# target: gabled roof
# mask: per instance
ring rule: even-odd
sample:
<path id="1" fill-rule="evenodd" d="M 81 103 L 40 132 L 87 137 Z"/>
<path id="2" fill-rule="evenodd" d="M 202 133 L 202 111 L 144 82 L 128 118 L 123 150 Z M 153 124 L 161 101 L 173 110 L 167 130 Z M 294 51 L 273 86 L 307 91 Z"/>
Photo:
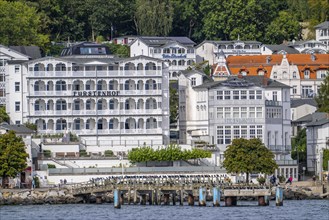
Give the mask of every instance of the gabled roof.
<path id="1" fill-rule="evenodd" d="M 139 36 L 135 41 L 139 39 L 140 40 L 149 46 L 154 46 L 159 47 L 157 46 L 162 46 L 170 42 L 170 41 L 177 42 L 181 44 L 186 46 L 191 45 L 192 47 L 196 43 L 187 37 L 179 37 L 181 36 L 175 37 L 165 37 L 147 36 Z"/>
<path id="2" fill-rule="evenodd" d="M 240 75 L 239 77 L 233 76 L 229 77 L 227 80 L 221 81 L 216 81 L 202 84 L 202 85 L 194 87 L 195 88 L 211 88 L 219 86 L 238 87 L 249 87 L 254 86 L 270 88 L 290 88 L 290 87 L 284 84 L 274 80 L 269 79 L 264 76 L 242 76 Z"/>
<path id="3" fill-rule="evenodd" d="M 297 54 L 301 53 L 297 50 L 291 47 L 281 44 L 282 45 L 263 45 L 272 51 L 274 55 L 275 54 L 276 54 L 280 52 L 280 51 L 284 51 L 288 54 Z"/>
<path id="4" fill-rule="evenodd" d="M 325 21 L 325 22 L 319 24 L 314 27 L 316 29 L 329 29 L 329 21 Z"/>
<path id="5" fill-rule="evenodd" d="M 315 99 L 311 98 L 307 98 L 303 99 L 291 99 L 291 108 L 295 108 L 303 105 L 310 105 L 316 107 L 317 107 L 317 103 L 316 103 Z"/>
<path id="6" fill-rule="evenodd" d="M 6 130 L 11 131 L 11 130 L 16 132 L 18 134 L 30 134 L 34 133 L 34 131 L 30 129 L 23 125 L 10 125 L 7 123 L 1 123 L 0 125 L 0 129 L 2 129 Z"/>
<path id="7" fill-rule="evenodd" d="M 42 57 L 41 55 L 40 48 L 37 46 L 9 46 L 9 48 L 16 51 L 21 53 L 22 54 L 26 55 L 33 59 L 37 59 Z"/>
<path id="8" fill-rule="evenodd" d="M 327 118 L 327 113 L 321 112 L 315 112 L 311 114 L 309 114 L 294 121 L 295 122 L 304 123 L 308 123 L 314 121 L 319 121 L 323 119 Z"/>

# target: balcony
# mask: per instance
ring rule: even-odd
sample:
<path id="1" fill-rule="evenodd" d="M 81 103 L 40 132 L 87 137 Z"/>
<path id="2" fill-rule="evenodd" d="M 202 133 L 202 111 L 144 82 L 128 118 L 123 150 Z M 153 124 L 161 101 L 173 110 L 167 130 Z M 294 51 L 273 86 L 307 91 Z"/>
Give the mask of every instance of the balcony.
<path id="1" fill-rule="evenodd" d="M 160 128 L 153 128 L 151 129 L 104 129 L 97 129 L 99 130 L 93 129 L 94 130 L 86 129 L 76 130 L 72 130 L 72 133 L 79 135 L 115 135 L 134 134 L 139 134 L 143 135 L 148 134 L 153 134 L 158 135 L 162 134 L 162 129 Z M 39 130 L 38 133 L 43 134 L 54 134 L 63 133 L 66 131 L 54 130 L 49 129 L 47 130 Z"/>
<path id="2" fill-rule="evenodd" d="M 291 146 L 287 145 L 288 146 L 276 145 L 271 145 L 268 147 L 272 152 L 277 153 L 281 153 L 279 152 L 285 153 L 289 153 L 291 150 Z"/>
<path id="3" fill-rule="evenodd" d="M 123 76 L 121 77 L 130 76 L 162 76 L 162 70 L 107 70 L 101 71 L 29 71 L 27 75 L 28 78 L 32 78 L 34 77 L 38 78 L 42 77 L 45 78 L 50 77 L 48 78 L 55 77 L 81 77 L 90 78 L 101 77 L 99 78 L 106 77 L 112 77 Z M 185 68 L 183 69 L 186 69 L 186 65 Z"/>
<path id="4" fill-rule="evenodd" d="M 276 160 L 276 162 L 279 166 L 286 165 L 293 165 L 297 166 L 297 160 Z"/>
<path id="5" fill-rule="evenodd" d="M 280 101 L 266 100 L 265 101 L 265 106 L 282 106 L 282 102 Z"/>

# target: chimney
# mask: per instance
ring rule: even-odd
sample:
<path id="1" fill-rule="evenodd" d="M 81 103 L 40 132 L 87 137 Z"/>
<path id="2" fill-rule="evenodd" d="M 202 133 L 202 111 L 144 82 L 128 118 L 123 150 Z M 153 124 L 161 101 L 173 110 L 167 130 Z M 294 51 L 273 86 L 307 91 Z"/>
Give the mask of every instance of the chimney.
<path id="1" fill-rule="evenodd" d="M 269 64 L 271 60 L 271 58 L 272 57 L 268 56 L 266 58 L 266 63 Z"/>

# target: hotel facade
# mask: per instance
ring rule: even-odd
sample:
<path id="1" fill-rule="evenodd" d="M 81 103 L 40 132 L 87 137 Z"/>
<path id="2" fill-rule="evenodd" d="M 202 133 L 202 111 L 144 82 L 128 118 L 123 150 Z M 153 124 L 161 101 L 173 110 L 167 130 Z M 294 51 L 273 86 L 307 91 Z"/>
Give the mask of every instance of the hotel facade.
<path id="1" fill-rule="evenodd" d="M 217 148 L 217 152 L 215 152 L 215 165 L 221 166 L 226 148 L 235 138 L 259 138 L 265 145 L 269 149 L 275 154 L 275 159 L 280 168 L 276 171 L 276 175 L 291 176 L 297 180 L 298 174 L 297 162 L 291 159 L 290 155 L 291 149 L 290 87 L 278 82 L 266 78 L 262 76 L 250 77 L 232 77 L 222 81 L 214 81 L 210 79 L 202 73 L 197 71 L 183 71 L 179 79 L 179 108 L 180 142 L 186 144 L 192 144 L 204 141 Z"/>
<path id="2" fill-rule="evenodd" d="M 125 150 L 142 145 L 159 146 L 169 143 L 169 75 L 168 68 L 162 60 L 141 56 L 124 59 L 113 58 L 105 46 L 83 43 L 72 47 L 63 52 L 61 57 L 47 57 L 30 61 L 20 64 L 21 73 L 14 73 L 15 64 L 8 65 L 7 83 L 8 89 L 6 105 L 8 113 L 13 123 L 19 124 L 29 122 L 37 125 L 39 134 L 48 134 L 69 133 L 76 134 L 87 146 L 97 146 L 101 152 L 107 149 L 114 150 L 119 147 L 126 146 Z"/>

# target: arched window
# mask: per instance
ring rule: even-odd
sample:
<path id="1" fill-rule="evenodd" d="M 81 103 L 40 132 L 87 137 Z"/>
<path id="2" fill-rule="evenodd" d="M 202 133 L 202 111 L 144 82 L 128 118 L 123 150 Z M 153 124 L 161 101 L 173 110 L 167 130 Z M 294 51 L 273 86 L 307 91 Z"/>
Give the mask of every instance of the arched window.
<path id="1" fill-rule="evenodd" d="M 151 117 L 152 118 L 148 118 L 146 121 L 146 129 L 152 129 L 157 128 L 157 120 L 156 119 Z"/>
<path id="2" fill-rule="evenodd" d="M 151 62 L 150 62 L 146 64 L 145 69 L 146 70 L 156 70 L 156 66 L 155 63 Z"/>
<path id="3" fill-rule="evenodd" d="M 66 65 L 62 63 L 58 63 L 60 64 L 56 64 L 55 69 L 55 71 L 66 71 Z"/>
<path id="4" fill-rule="evenodd" d="M 62 119 L 58 119 L 56 122 L 56 130 L 66 130 L 67 126 L 66 120 Z"/>
<path id="5" fill-rule="evenodd" d="M 109 129 L 114 129 L 114 119 L 110 119 L 109 124 Z"/>
<path id="6" fill-rule="evenodd" d="M 35 101 L 34 105 L 34 109 L 35 111 L 39 111 L 40 109 L 40 101 L 38 100 L 36 101 Z"/>
<path id="7" fill-rule="evenodd" d="M 111 99 L 109 102 L 109 108 L 110 110 L 114 110 L 115 108 L 115 103 L 114 99 Z"/>
<path id="8" fill-rule="evenodd" d="M 74 122 L 74 130 L 80 130 L 81 128 L 81 120 L 79 119 L 75 119 Z"/>
<path id="9" fill-rule="evenodd" d="M 155 99 L 151 98 L 150 98 L 146 100 L 146 109 L 156 109 L 157 108 L 157 104 Z"/>
<path id="10" fill-rule="evenodd" d="M 56 91 L 66 91 L 66 82 L 62 80 L 58 80 L 60 81 L 56 81 Z"/>
<path id="11" fill-rule="evenodd" d="M 34 87 L 34 91 L 40 91 L 40 81 L 36 81 L 38 82 L 35 82 Z"/>
<path id="12" fill-rule="evenodd" d="M 125 64 L 124 70 L 135 70 L 135 65 L 132 63 L 130 62 Z"/>
<path id="13" fill-rule="evenodd" d="M 177 65 L 177 61 L 175 60 L 173 60 L 172 63 L 173 66 L 176 66 Z"/>
<path id="14" fill-rule="evenodd" d="M 97 110 L 103 110 L 103 101 L 105 100 L 102 99 L 100 100 L 98 100 L 97 105 Z"/>
<path id="15" fill-rule="evenodd" d="M 60 110 L 58 111 L 63 110 L 67 110 L 67 105 L 65 100 L 57 100 L 56 103 L 56 110 Z"/>
<path id="16" fill-rule="evenodd" d="M 91 100 L 90 99 L 86 101 L 86 110 L 91 110 Z"/>

